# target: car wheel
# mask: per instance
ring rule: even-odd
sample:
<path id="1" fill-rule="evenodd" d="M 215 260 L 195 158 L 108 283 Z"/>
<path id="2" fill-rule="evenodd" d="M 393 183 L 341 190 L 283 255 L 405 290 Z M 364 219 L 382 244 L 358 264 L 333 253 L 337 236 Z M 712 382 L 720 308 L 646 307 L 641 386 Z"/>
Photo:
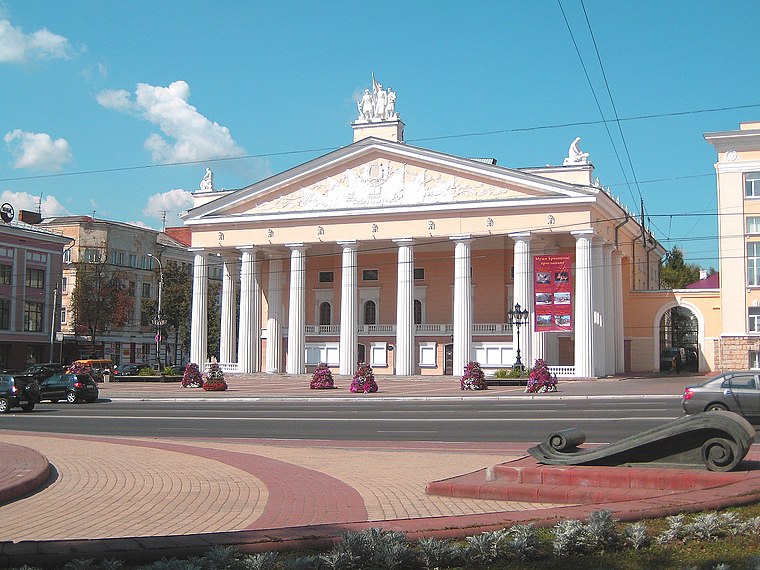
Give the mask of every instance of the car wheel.
<path id="1" fill-rule="evenodd" d="M 719 403 L 713 403 L 708 406 L 707 405 L 706 411 L 726 411 L 728 410 L 727 406 L 724 405 Z"/>
<path id="2" fill-rule="evenodd" d="M 0 413 L 6 413 L 10 411 L 10 401 L 5 398 L 0 398 Z"/>
<path id="3" fill-rule="evenodd" d="M 77 403 L 78 399 L 76 393 L 72 391 L 68 391 L 70 392 L 67 392 L 66 397 L 67 402 L 72 404 Z"/>
<path id="4" fill-rule="evenodd" d="M 34 410 L 35 404 L 31 403 L 27 404 L 20 405 L 23 412 L 30 412 Z"/>

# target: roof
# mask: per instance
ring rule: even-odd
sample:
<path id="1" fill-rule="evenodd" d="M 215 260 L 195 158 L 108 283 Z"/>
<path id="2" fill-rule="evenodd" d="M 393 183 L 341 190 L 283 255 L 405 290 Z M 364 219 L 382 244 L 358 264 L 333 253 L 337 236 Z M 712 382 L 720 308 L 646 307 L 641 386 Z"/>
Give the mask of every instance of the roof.
<path id="1" fill-rule="evenodd" d="M 719 272 L 717 272 L 704 279 L 701 279 L 685 286 L 684 289 L 719 289 L 720 285 Z"/>

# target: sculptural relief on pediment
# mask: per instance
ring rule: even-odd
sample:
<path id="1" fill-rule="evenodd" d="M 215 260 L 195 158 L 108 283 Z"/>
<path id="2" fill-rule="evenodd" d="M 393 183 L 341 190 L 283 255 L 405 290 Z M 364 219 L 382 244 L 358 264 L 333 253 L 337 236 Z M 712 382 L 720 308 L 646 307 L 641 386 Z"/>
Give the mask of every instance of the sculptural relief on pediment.
<path id="1" fill-rule="evenodd" d="M 267 200 L 266 196 L 249 211 L 261 213 L 337 210 L 436 204 L 484 200 L 510 199 L 525 196 L 528 192 L 497 186 L 447 173 L 407 164 L 383 160 L 376 160 L 338 173 L 289 193 Z"/>

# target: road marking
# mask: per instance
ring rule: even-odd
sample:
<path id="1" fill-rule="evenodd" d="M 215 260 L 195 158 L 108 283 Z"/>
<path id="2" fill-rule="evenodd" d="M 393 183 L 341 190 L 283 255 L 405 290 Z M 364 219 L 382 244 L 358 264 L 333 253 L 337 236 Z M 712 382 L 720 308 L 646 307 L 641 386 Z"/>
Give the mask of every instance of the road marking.
<path id="1" fill-rule="evenodd" d="M 268 421 L 291 422 L 355 422 L 359 421 L 368 422 L 422 422 L 429 423 L 433 422 L 450 423 L 483 422 L 534 422 L 557 421 L 592 422 L 607 422 L 615 420 L 640 421 L 670 421 L 677 418 L 670 416 L 607 417 L 592 418 L 574 417 L 511 418 L 375 418 L 366 416 L 345 418 L 326 417 L 322 418 L 308 417 L 292 417 L 288 418 L 263 416 L 241 417 L 219 416 L 141 416 L 89 415 L 68 415 L 50 414 L 40 415 L 25 413 L 5 417 L 10 417 L 42 419 L 70 419 L 85 420 L 92 419 L 113 421 L 119 419 L 138 420 L 179 421 L 200 421 L 212 419 L 219 421 Z"/>

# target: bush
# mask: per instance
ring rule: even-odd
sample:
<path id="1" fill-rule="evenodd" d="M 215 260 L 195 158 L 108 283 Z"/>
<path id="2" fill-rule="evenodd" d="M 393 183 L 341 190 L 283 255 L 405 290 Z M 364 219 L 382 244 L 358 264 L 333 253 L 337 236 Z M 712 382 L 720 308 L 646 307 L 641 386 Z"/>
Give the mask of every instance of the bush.
<path id="1" fill-rule="evenodd" d="M 557 378 L 551 374 L 546 363 L 543 359 L 537 359 L 529 374 L 529 377 L 525 392 L 531 393 L 556 391 Z"/>
<path id="2" fill-rule="evenodd" d="M 203 379 L 201 373 L 197 364 L 193 363 L 188 363 L 185 369 L 181 385 L 186 388 L 199 388 L 203 386 Z"/>
<path id="3" fill-rule="evenodd" d="M 466 366 L 464 370 L 464 374 L 461 379 L 460 384 L 462 390 L 484 390 L 488 388 L 484 373 L 477 361 L 471 361 Z"/>
<path id="4" fill-rule="evenodd" d="M 141 368 L 138 372 L 138 376 L 151 376 L 155 375 L 153 368 L 148 366 Z"/>
<path id="5" fill-rule="evenodd" d="M 320 363 L 313 374 L 310 384 L 310 389 L 330 389 L 335 388 L 332 373 L 326 363 Z"/>
<path id="6" fill-rule="evenodd" d="M 203 384 L 203 389 L 207 391 L 224 391 L 228 387 L 224 377 L 224 373 L 221 369 L 218 362 L 212 360 L 207 378 Z"/>
<path id="7" fill-rule="evenodd" d="M 355 374 L 354 374 L 350 390 L 353 393 L 373 393 L 378 392 L 378 386 L 375 380 L 371 366 L 365 363 L 360 363 Z"/>

